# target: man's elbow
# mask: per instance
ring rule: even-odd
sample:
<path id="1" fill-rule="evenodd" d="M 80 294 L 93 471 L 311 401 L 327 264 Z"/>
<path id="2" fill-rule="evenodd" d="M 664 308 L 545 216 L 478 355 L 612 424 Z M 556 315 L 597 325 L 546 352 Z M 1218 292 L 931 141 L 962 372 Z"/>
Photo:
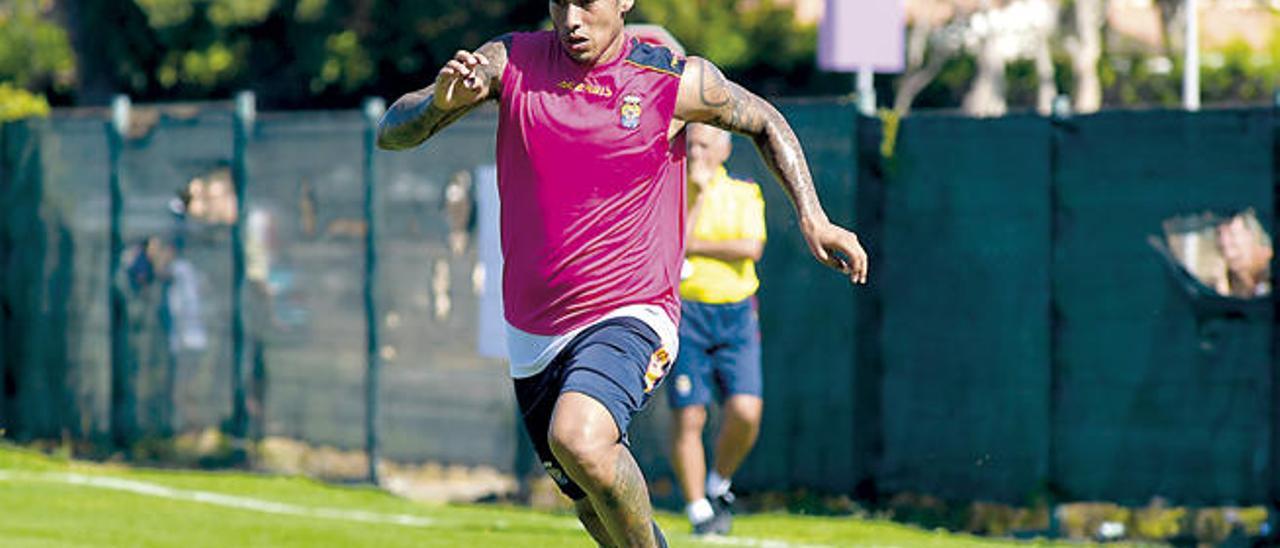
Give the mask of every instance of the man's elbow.
<path id="1" fill-rule="evenodd" d="M 764 242 L 759 240 L 754 240 L 751 244 L 748 250 L 748 258 L 754 262 L 758 262 L 763 258 Z"/>

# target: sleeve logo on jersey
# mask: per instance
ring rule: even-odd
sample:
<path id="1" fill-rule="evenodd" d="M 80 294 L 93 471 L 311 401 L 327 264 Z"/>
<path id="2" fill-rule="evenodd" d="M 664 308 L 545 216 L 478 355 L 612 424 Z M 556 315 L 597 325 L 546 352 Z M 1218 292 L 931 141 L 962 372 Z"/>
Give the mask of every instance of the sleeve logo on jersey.
<path id="1" fill-rule="evenodd" d="M 620 126 L 627 129 L 636 129 L 640 123 L 640 117 L 642 113 L 641 98 L 635 95 L 628 95 L 623 97 L 623 101 L 620 107 Z"/>

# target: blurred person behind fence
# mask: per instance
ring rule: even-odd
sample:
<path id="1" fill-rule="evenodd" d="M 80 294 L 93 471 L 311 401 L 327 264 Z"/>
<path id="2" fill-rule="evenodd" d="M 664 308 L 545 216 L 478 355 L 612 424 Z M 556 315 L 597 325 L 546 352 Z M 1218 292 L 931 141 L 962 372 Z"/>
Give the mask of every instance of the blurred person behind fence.
<path id="1" fill-rule="evenodd" d="M 1227 294 L 1234 297 L 1245 298 L 1265 297 L 1271 293 L 1270 265 L 1273 254 L 1271 239 L 1259 222 L 1253 209 L 1237 214 L 1217 225 L 1216 230 L 1218 244 L 1227 267 Z"/>

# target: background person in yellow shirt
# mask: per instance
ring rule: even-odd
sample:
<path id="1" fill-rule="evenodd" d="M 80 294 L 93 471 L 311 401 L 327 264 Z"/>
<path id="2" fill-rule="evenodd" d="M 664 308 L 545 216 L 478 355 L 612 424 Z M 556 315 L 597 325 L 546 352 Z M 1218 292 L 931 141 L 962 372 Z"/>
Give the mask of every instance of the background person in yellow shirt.
<path id="1" fill-rule="evenodd" d="M 673 466 L 687 503 L 686 510 L 695 534 L 728 534 L 731 523 L 731 477 L 756 441 L 763 407 L 760 338 L 755 292 L 759 285 L 754 266 L 762 255 L 765 239 L 764 200 L 756 183 L 731 179 L 723 166 L 731 152 L 731 136 L 725 131 L 710 126 L 691 124 L 687 128 L 689 199 L 690 211 L 687 226 L 687 261 L 681 286 L 682 316 L 679 328 L 680 348 L 671 376 L 669 400 L 673 409 Z M 722 405 L 722 422 L 709 473 L 701 437 L 714 391 Z"/>

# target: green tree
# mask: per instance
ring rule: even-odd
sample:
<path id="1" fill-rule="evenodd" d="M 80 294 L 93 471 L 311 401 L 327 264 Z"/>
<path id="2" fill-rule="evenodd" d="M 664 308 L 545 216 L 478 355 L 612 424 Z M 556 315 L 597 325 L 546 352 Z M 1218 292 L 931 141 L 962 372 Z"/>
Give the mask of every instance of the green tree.
<path id="1" fill-rule="evenodd" d="M 60 3 L 81 61 L 79 100 L 86 103 L 103 104 L 115 93 L 127 93 L 140 100 L 225 98 L 238 89 L 254 89 L 266 108 L 351 106 L 363 96 L 376 93 L 389 94 L 425 84 L 457 48 L 473 48 L 507 30 L 531 29 L 546 17 L 545 4 L 532 11 L 526 3 L 503 0 L 479 0 L 465 3 L 439 0 L 146 0 L 85 0 Z"/>
<path id="2" fill-rule="evenodd" d="M 78 80 L 74 100 L 82 104 L 105 104 L 114 93 L 126 93 L 141 101 L 218 99 L 241 89 L 254 89 L 265 108 L 319 108 L 355 105 L 365 95 L 391 95 L 425 85 L 457 49 L 474 48 L 489 39 L 511 30 L 533 30 L 547 25 L 547 3 L 509 0 L 239 0 L 89 0 L 50 2 L 56 7 L 58 18 L 66 23 L 78 58 Z M 643 0 L 629 20 L 655 22 L 666 26 L 695 53 L 712 58 L 735 78 L 757 91 L 773 94 L 810 94 L 850 89 L 847 76 L 823 74 L 815 69 L 816 27 L 796 24 L 791 10 L 766 0 L 750 4 L 737 0 Z"/>
<path id="3" fill-rule="evenodd" d="M 1271 100 L 1272 94 L 1280 82 L 1280 60 L 1275 55 L 1280 52 L 1280 37 L 1272 36 L 1268 53 L 1254 52 L 1249 44 L 1242 39 L 1229 43 L 1221 51 L 1212 53 L 1210 67 L 1201 70 L 1203 100 L 1207 103 L 1265 103 Z"/>
<path id="4" fill-rule="evenodd" d="M 6 82 L 0 82 L 0 123 L 26 118 L 47 116 L 50 110 L 49 104 L 43 95 L 34 94 L 24 89 L 14 87 Z"/>
<path id="5" fill-rule="evenodd" d="M 0 82 L 8 82 L 14 86 L 32 91 L 57 93 L 69 91 L 74 82 L 74 58 L 66 32 L 60 27 L 42 7 L 46 4 L 35 0 L 11 0 L 0 4 Z"/>

